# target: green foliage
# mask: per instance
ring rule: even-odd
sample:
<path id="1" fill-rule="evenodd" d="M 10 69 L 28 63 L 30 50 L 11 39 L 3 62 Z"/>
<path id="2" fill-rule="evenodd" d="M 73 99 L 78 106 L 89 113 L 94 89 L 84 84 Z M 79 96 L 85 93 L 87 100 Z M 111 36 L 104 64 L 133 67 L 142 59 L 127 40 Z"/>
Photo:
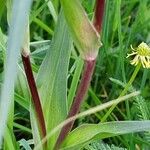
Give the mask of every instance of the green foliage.
<path id="1" fill-rule="evenodd" d="M 0 0 L 0 9 L 1 7 L 0 12 L 0 21 L 2 16 L 2 15 L 4 11 L 6 1 Z"/>
<path id="2" fill-rule="evenodd" d="M 28 142 L 29 141 L 27 141 L 24 139 L 23 139 L 19 141 L 20 145 L 26 150 L 32 150 Z"/>
<path id="3" fill-rule="evenodd" d="M 74 41 L 80 53 L 82 58 L 86 60 L 94 60 L 97 56 L 99 47 L 101 46 L 101 41 L 100 43 L 99 35 L 94 28 L 92 24 L 87 17 L 87 16 L 81 4 L 78 0 L 71 1 L 67 0 L 62 0 L 61 2 L 65 16 L 67 22 Z"/>
<path id="4" fill-rule="evenodd" d="M 72 46 L 72 41 L 69 35 L 67 26 L 66 25 L 63 14 L 61 13 L 59 17 L 58 22 L 53 39 L 52 40 L 51 45 L 41 66 L 38 73 L 37 82 L 39 89 L 39 91 L 43 105 L 44 112 L 47 129 L 48 132 L 65 119 L 67 112 L 67 73 L 69 62 L 71 46 Z M 50 149 L 54 146 L 58 133 L 53 138 L 49 140 L 50 142 L 49 147 L 50 145 Z"/>
<path id="5" fill-rule="evenodd" d="M 94 141 L 96 142 L 93 142 L 85 147 L 86 150 L 127 150 L 125 148 L 121 148 L 114 145 L 112 144 L 110 147 L 109 145 L 104 143 L 105 142 L 98 141 Z"/>
<path id="6" fill-rule="evenodd" d="M 69 7 L 63 12 L 69 16 L 65 18 L 60 5 L 64 4 L 65 0 L 60 1 L 58 0 L 35 0 L 33 3 L 30 13 L 30 37 L 31 63 L 40 96 L 46 124 L 47 134 L 49 133 L 66 118 L 69 109 L 76 94 L 77 87 L 82 73 L 83 65 L 83 61 L 79 56 L 78 50 L 82 47 L 79 42 L 83 43 L 79 40 L 85 40 L 89 47 L 93 42 L 90 36 L 89 40 L 83 38 L 86 34 L 79 31 L 83 31 L 80 23 L 84 20 L 89 26 L 89 32 L 93 27 L 90 22 L 87 22 L 88 18 L 92 22 L 94 11 L 95 0 L 89 0 L 75 1 L 66 3 Z M 0 0 L 0 143 L 4 133 L 4 141 L 2 145 L 0 144 L 0 149 L 9 150 L 9 149 L 16 150 L 22 149 L 31 150 L 35 146 L 41 142 L 38 130 L 37 121 L 31 102 L 31 97 L 21 60 L 19 57 L 23 39 L 25 27 L 31 1 L 24 0 L 20 1 L 16 0 Z M 102 28 L 102 32 L 100 33 L 103 46 L 99 49 L 99 53 L 95 70 L 89 91 L 81 108 L 81 112 L 98 105 L 105 103 L 110 100 L 118 97 L 129 81 L 135 68 L 129 64 L 130 59 L 126 59 L 127 54 L 131 51 L 130 47 L 131 43 L 135 47 L 143 41 L 149 44 L 150 40 L 150 0 L 105 0 L 105 10 Z M 107 109 L 97 112 L 92 115 L 80 118 L 75 123 L 74 128 L 65 140 L 61 149 L 82 149 L 91 150 L 102 149 L 106 150 L 110 149 L 113 150 L 134 149 L 138 148 L 144 150 L 150 149 L 150 124 L 148 120 L 150 120 L 150 97 L 149 93 L 150 89 L 150 74 L 149 70 L 140 68 L 140 70 L 133 82 L 125 91 L 128 93 L 141 90 L 141 95 L 130 98 L 133 99 L 117 105 L 111 114 Z M 48 139 L 48 148 L 42 150 L 52 150 L 59 133 L 59 131 Z M 70 23 L 69 19 L 75 15 L 79 16 L 78 20 L 74 20 Z M 75 10 L 74 3 L 79 4 L 80 8 Z M 105 121 L 103 119 L 106 113 L 109 114 Z M 76 47 L 72 44 L 72 39 L 75 40 Z M 70 31 L 72 25 L 76 31 Z M 76 37 L 73 36 L 72 32 L 76 32 Z M 100 123 L 101 118 L 105 123 Z M 87 13 L 87 17 L 85 19 L 85 13 Z M 94 36 L 96 31 L 92 31 Z"/>
<path id="7" fill-rule="evenodd" d="M 135 132 L 145 131 L 149 131 L 150 129 L 150 121 L 142 121 L 144 122 L 138 121 L 125 121 L 121 122 L 117 121 L 116 122 L 112 122 L 102 123 L 97 125 L 91 124 L 83 125 L 79 127 L 72 131 L 64 141 L 62 147 L 65 149 L 73 149 L 81 147 L 87 142 L 91 140 L 96 138 L 101 139 L 108 138 L 106 137 L 111 137 L 124 134 Z"/>

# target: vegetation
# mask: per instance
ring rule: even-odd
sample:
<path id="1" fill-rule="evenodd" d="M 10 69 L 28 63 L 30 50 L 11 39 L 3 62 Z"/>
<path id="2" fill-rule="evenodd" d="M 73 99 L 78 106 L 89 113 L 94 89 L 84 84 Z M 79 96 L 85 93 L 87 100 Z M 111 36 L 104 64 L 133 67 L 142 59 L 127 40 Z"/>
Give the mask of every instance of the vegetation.
<path id="1" fill-rule="evenodd" d="M 60 149 L 69 150 L 106 150 L 110 149 L 115 150 L 121 150 L 126 149 L 135 150 L 150 150 L 150 111 L 149 92 L 150 88 L 149 84 L 150 52 L 150 36 L 149 32 L 150 28 L 150 0 L 73 0 L 33 0 L 0 0 L 0 87 L 0 149 L 9 150 L 54 150 Z"/>

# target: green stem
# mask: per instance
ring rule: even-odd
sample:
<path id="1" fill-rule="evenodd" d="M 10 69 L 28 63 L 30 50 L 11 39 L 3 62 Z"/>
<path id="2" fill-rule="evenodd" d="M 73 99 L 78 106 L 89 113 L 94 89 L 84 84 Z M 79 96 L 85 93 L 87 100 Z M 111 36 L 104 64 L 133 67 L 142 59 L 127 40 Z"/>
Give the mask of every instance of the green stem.
<path id="1" fill-rule="evenodd" d="M 119 97 L 124 96 L 132 84 L 136 77 L 140 69 L 141 65 L 140 62 L 136 67 L 129 81 L 126 85 L 124 89 L 119 96 Z M 117 104 L 116 104 L 112 105 L 112 106 L 104 116 L 101 120 L 101 122 L 104 122 L 108 117 L 114 109 L 115 108 Z"/>

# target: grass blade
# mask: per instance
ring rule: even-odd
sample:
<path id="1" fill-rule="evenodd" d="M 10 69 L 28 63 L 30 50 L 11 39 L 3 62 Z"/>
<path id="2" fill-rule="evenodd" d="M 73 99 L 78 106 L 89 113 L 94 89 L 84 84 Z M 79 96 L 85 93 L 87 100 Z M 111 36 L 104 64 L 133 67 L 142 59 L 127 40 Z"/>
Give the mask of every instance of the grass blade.
<path id="1" fill-rule="evenodd" d="M 98 125 L 94 124 L 91 124 L 83 125 L 79 127 L 70 133 L 68 137 L 65 140 L 63 144 L 63 148 L 68 149 L 68 148 L 71 149 L 76 147 L 77 145 L 81 148 L 84 144 L 85 143 L 90 140 L 96 137 L 96 138 L 101 139 L 108 138 L 106 137 L 111 137 L 119 135 L 137 132 L 149 131 L 150 129 L 150 121 L 118 121 L 116 122 L 112 122 L 102 123 Z"/>
<path id="2" fill-rule="evenodd" d="M 6 128 L 7 117 L 13 94 L 14 85 L 17 73 L 17 62 L 19 55 L 20 51 L 24 36 L 24 32 L 26 27 L 27 19 L 32 1 L 33 0 L 24 0 L 20 1 L 16 0 L 14 2 L 12 13 L 12 20 L 9 32 L 8 43 L 7 54 L 4 75 L 4 84 L 2 88 L 0 100 L 0 115 L 1 113 L 0 120 L 0 146 L 2 143 L 2 139 L 4 132 L 5 126 Z"/>
<path id="3" fill-rule="evenodd" d="M 39 88 L 40 96 L 43 103 L 43 106 L 45 118 L 47 125 L 47 132 L 48 132 L 62 121 L 64 120 L 67 114 L 67 101 L 66 103 L 67 97 L 67 78 L 68 68 L 70 56 L 70 52 L 72 44 L 72 41 L 69 35 L 68 30 L 63 14 L 61 13 L 59 17 L 59 20 L 54 34 L 54 38 L 53 38 L 51 43 L 50 50 L 48 51 L 46 56 L 40 68 L 39 73 L 37 79 L 37 84 Z M 57 135 L 56 135 L 50 139 L 48 143 L 49 147 L 49 149 L 52 149 L 57 137 Z"/>

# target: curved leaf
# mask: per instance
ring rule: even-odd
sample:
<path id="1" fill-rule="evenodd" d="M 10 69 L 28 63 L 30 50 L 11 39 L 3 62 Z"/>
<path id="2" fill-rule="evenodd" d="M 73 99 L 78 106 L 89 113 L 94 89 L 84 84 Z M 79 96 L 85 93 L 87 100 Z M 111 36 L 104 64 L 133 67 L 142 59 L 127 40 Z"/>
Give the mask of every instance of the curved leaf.
<path id="1" fill-rule="evenodd" d="M 149 131 L 150 129 L 150 121 L 117 121 L 115 122 L 110 122 L 98 124 L 86 124 L 79 127 L 74 130 L 69 134 L 65 140 L 62 145 L 62 148 L 68 149 L 69 148 L 73 148 L 77 146 L 80 146 L 92 139 L 96 137 L 96 138 L 103 139 L 109 137 L 111 137 L 119 135 L 131 133 L 138 132 Z"/>

